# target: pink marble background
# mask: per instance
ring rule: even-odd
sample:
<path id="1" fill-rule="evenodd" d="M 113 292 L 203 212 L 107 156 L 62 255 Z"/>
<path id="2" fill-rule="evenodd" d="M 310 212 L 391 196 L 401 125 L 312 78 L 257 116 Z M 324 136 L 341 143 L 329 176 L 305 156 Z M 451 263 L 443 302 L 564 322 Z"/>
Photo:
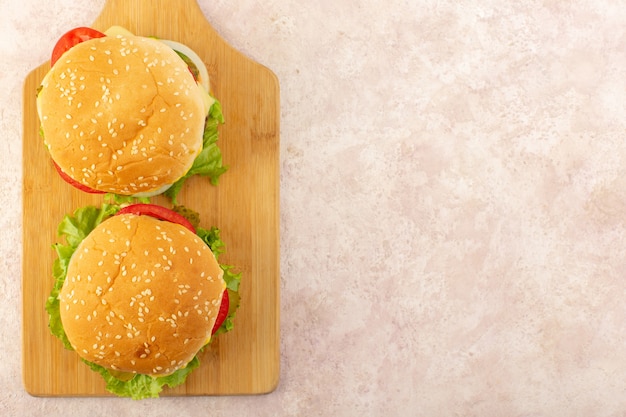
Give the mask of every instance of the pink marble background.
<path id="1" fill-rule="evenodd" d="M 0 415 L 62 416 L 104 415 L 197 416 L 567 416 L 626 417 L 626 73 L 626 3 L 619 1 L 496 0 L 340 1 L 199 1 L 208 20 L 229 43 L 278 74 L 281 85 L 281 372 L 278 390 L 266 396 L 175 398 L 138 402 L 116 399 L 31 398 L 21 384 L 20 228 L 22 83 L 28 72 L 47 59 L 56 37 L 72 26 L 88 24 L 96 18 L 104 2 L 0 0 L 0 196 L 2 203 L 0 255 L 2 269 L 0 315 Z"/>

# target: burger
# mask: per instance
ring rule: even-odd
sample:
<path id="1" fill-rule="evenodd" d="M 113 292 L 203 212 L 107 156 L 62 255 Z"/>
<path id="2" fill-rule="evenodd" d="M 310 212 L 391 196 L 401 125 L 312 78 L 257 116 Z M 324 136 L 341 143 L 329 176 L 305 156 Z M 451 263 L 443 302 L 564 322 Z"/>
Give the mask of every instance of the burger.
<path id="1" fill-rule="evenodd" d="M 116 395 L 136 399 L 157 397 L 165 386 L 173 387 L 183 383 L 190 372 L 199 366 L 199 354 L 216 336 L 233 329 L 233 319 L 239 303 L 238 289 L 241 275 L 232 272 L 231 267 L 218 264 L 217 258 L 224 246 L 217 228 L 205 229 L 196 226 L 197 214 L 179 207 L 176 211 L 161 206 L 140 203 L 122 207 L 112 204 L 84 207 L 65 217 L 59 226 L 59 235 L 66 237 L 66 244 L 56 243 L 57 257 L 54 266 L 55 283 L 46 304 L 51 332 L 63 342 L 66 348 L 75 351 L 82 361 L 104 378 L 107 390 Z"/>
<path id="2" fill-rule="evenodd" d="M 50 69 L 43 79 L 37 91 L 37 108 L 41 126 L 40 131 L 55 167 L 63 179 L 85 192 L 140 197 L 149 197 L 164 193 L 174 200 L 186 178 L 196 174 L 208 176 L 214 185 L 226 168 L 222 163 L 221 152 L 217 145 L 218 125 L 224 121 L 220 104 L 210 93 L 209 76 L 205 65 L 194 51 L 178 42 L 134 35 L 121 27 L 115 26 L 104 32 L 84 27 L 74 28 L 59 39 L 53 50 Z"/>

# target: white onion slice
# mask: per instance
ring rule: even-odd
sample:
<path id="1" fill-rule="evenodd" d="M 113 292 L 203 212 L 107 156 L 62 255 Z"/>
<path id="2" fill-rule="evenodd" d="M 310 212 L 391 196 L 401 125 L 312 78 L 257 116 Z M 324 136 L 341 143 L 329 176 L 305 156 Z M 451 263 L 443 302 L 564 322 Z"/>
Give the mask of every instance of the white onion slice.
<path id="1" fill-rule="evenodd" d="M 204 63 L 198 55 L 190 48 L 185 45 L 175 41 L 170 40 L 158 39 L 176 51 L 180 52 L 185 55 L 194 62 L 199 71 L 198 83 L 208 92 L 210 91 L 209 82 L 209 77 L 207 69 Z"/>

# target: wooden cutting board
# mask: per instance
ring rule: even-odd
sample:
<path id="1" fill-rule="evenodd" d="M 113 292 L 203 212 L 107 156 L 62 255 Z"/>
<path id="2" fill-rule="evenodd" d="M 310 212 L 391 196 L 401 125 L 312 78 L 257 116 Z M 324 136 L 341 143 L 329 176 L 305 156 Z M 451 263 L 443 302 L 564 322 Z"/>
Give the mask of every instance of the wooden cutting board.
<path id="1" fill-rule="evenodd" d="M 268 69 L 244 56 L 226 43 L 207 22 L 196 2 L 192 0 L 108 0 L 96 21 L 84 24 L 103 31 L 113 25 L 123 26 L 138 35 L 159 37 L 184 43 L 196 51 L 208 67 L 212 91 L 222 104 L 226 123 L 220 127 L 219 145 L 229 169 L 221 178 L 218 186 L 210 185 L 208 178 L 191 178 L 180 193 L 179 203 L 200 212 L 202 227 L 216 226 L 221 229 L 227 252 L 220 256 L 220 262 L 234 266 L 243 275 L 240 290 L 242 298 L 233 331 L 220 336 L 200 355 L 201 365 L 180 388 L 165 389 L 162 395 L 220 395 L 269 393 L 277 386 L 279 372 L 279 84 L 275 75 Z M 64 349 L 60 341 L 50 334 L 44 303 L 52 287 L 52 263 L 56 256 L 51 245 L 58 241 L 56 229 L 63 216 L 82 206 L 102 203 L 102 196 L 83 194 L 63 182 L 55 172 L 40 136 L 35 97 L 36 89 L 50 66 L 47 61 L 27 75 L 24 88 L 23 196 L 23 378 L 26 391 L 35 396 L 107 396 L 102 379 L 81 362 L 75 353 Z M 155 198 L 153 202 L 167 204 L 165 199 Z"/>

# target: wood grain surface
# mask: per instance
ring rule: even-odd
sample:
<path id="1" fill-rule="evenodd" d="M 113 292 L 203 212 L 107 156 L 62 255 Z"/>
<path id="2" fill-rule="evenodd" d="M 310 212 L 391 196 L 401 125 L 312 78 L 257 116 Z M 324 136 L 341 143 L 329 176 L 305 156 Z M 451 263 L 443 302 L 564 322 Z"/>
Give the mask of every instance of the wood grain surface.
<path id="1" fill-rule="evenodd" d="M 123 26 L 136 34 L 174 40 L 189 45 L 205 61 L 210 75 L 212 92 L 222 103 L 226 123 L 220 127 L 219 145 L 229 169 L 221 178 L 218 186 L 212 186 L 207 178 L 196 177 L 188 180 L 179 197 L 179 203 L 200 212 L 203 227 L 217 226 L 221 229 L 227 252 L 220 256 L 220 262 L 234 266 L 243 275 L 240 290 L 242 299 L 232 332 L 220 336 L 200 355 L 201 365 L 181 387 L 163 390 L 162 395 L 224 395 L 269 393 L 277 386 L 279 371 L 279 85 L 276 76 L 268 69 L 244 56 L 226 43 L 207 22 L 196 2 L 192 0 L 108 0 L 95 22 L 84 24 L 103 31 L 113 25 Z M 82 193 L 63 182 L 55 172 L 40 136 L 35 97 L 36 89 L 50 66 L 47 61 L 27 76 L 24 86 L 23 197 L 23 378 L 26 391 L 35 396 L 108 396 L 102 379 L 79 360 L 75 353 L 64 349 L 60 341 L 50 334 L 44 305 L 53 283 L 51 268 L 55 255 L 51 245 L 59 240 L 55 229 L 63 216 L 82 206 L 102 203 L 102 196 Z M 156 197 L 153 202 L 168 205 L 166 200 Z"/>

